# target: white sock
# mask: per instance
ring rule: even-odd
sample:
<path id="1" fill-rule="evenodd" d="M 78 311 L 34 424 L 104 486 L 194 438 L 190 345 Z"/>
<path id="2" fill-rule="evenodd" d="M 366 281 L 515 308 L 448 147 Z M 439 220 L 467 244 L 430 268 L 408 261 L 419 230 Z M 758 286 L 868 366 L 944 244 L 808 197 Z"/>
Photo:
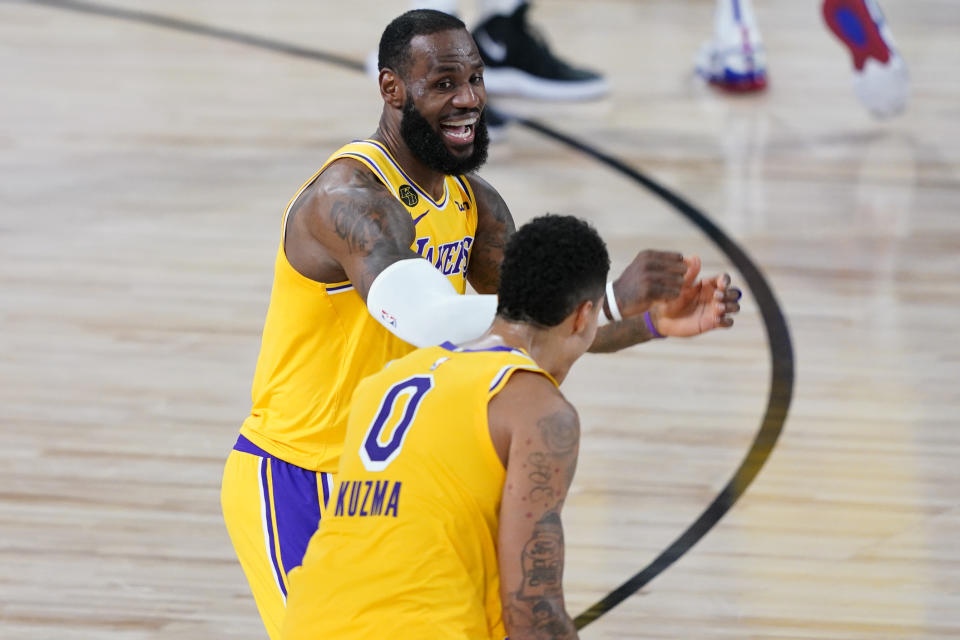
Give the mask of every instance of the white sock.
<path id="1" fill-rule="evenodd" d="M 719 33 L 723 31 L 725 26 L 735 22 L 735 17 L 739 13 L 740 18 L 739 22 L 751 29 L 756 29 L 756 22 L 751 0 L 717 0 L 714 17 L 715 23 L 715 31 Z"/>

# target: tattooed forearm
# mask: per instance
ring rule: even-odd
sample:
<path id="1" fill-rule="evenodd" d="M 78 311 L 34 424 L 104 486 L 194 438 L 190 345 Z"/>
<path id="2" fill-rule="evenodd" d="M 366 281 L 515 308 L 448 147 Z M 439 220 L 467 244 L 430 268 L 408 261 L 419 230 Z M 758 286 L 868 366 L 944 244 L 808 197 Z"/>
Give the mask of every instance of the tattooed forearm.
<path id="1" fill-rule="evenodd" d="M 480 293 L 496 293 L 499 287 L 500 275 L 500 266 L 502 262 L 506 245 L 509 238 L 515 231 L 512 219 L 508 219 L 500 228 L 483 230 L 478 228 L 477 235 L 471 254 L 467 274 L 472 287 Z"/>
<path id="2" fill-rule="evenodd" d="M 531 505 L 543 501 L 551 502 L 557 499 L 556 493 L 552 485 L 552 480 L 555 464 L 544 453 L 536 452 L 528 455 L 527 464 L 531 470 L 528 477 L 533 485 L 528 495 Z"/>
<path id="3" fill-rule="evenodd" d="M 503 258 L 503 248 L 506 244 L 493 244 L 488 241 L 482 241 L 478 240 L 475 248 L 471 253 L 470 260 L 467 272 L 468 280 L 473 288 L 479 293 L 494 294 L 499 290 L 500 272 L 499 268 Z"/>
<path id="4" fill-rule="evenodd" d="M 473 175 L 471 182 L 474 186 L 478 204 L 478 223 L 476 237 L 471 254 L 467 274 L 470 283 L 478 293 L 496 293 L 499 287 L 500 267 L 507 242 L 516 229 L 514 221 L 508 207 L 496 191 L 489 185 Z"/>
<path id="5" fill-rule="evenodd" d="M 599 328 L 589 351 L 595 353 L 607 353 L 616 351 L 651 340 L 653 336 L 650 332 L 642 315 L 629 317 L 617 322 Z"/>
<path id="6" fill-rule="evenodd" d="M 511 593 L 504 607 L 512 637 L 544 639 L 576 639 L 576 629 L 564 608 L 562 585 L 564 554 L 564 543 L 562 526 L 557 505 L 556 509 L 548 510 L 535 525 L 532 535 L 523 548 L 521 560 L 522 580 L 519 590 Z"/>
<path id="7" fill-rule="evenodd" d="M 580 433 L 579 422 L 575 412 L 570 407 L 541 418 L 537 422 L 542 441 L 546 448 L 545 452 L 537 451 L 529 454 L 526 461 L 530 469 L 528 476 L 532 484 L 529 496 L 531 503 L 561 499 L 571 482 L 575 471 Z M 554 477 L 563 469 L 564 474 L 555 481 Z M 554 488 L 561 487 L 561 494 Z"/>
<path id="8" fill-rule="evenodd" d="M 524 547 L 522 556 L 523 582 L 517 594 L 518 599 L 528 601 L 537 600 L 562 594 L 562 577 L 564 546 L 562 526 L 559 515 L 556 510 L 550 510 L 536 523 L 532 536 Z"/>

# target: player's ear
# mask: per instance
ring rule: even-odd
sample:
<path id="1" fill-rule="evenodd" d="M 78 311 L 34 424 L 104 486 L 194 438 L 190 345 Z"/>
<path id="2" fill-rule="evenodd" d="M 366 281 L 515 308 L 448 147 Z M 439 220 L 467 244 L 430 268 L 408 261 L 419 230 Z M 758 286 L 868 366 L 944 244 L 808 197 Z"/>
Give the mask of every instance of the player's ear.
<path id="1" fill-rule="evenodd" d="M 585 300 L 577 306 L 573 313 L 573 321 L 572 332 L 575 334 L 581 334 L 586 332 L 590 325 L 591 317 L 595 312 L 596 307 L 594 301 L 589 300 Z"/>
<path id="2" fill-rule="evenodd" d="M 405 93 L 403 81 L 399 74 L 389 67 L 382 69 L 379 73 L 379 84 L 381 95 L 384 101 L 391 106 L 397 109 L 401 109 L 404 103 Z"/>

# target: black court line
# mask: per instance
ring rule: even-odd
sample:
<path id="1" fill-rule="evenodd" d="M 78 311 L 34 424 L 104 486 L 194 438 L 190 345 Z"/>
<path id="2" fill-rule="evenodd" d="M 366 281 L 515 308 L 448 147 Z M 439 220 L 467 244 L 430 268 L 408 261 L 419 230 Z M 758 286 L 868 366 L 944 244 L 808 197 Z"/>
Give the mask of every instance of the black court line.
<path id="1" fill-rule="evenodd" d="M 144 11 L 127 9 L 77 0 L 13 0 L 20 2 L 140 23 L 237 43 L 296 57 L 324 62 L 357 71 L 364 71 L 364 66 L 362 62 L 334 54 L 251 34 Z"/>
<path id="2" fill-rule="evenodd" d="M 730 238 L 700 210 L 677 194 L 617 158 L 535 120 L 514 117 L 504 114 L 509 120 L 556 141 L 590 157 L 643 187 L 665 201 L 704 232 L 731 261 L 745 279 L 746 286 L 757 301 L 767 333 L 772 365 L 768 403 L 758 432 L 745 457 L 723 490 L 689 527 L 648 565 L 577 617 L 575 623 L 580 630 L 641 589 L 687 552 L 715 526 L 745 492 L 762 468 L 773 449 L 784 426 L 792 396 L 794 380 L 794 360 L 792 343 L 785 317 L 771 288 L 760 270 L 739 245 Z M 262 37 L 147 12 L 117 8 L 76 0 L 18 0 L 23 2 L 152 25 L 229 41 L 298 57 L 316 60 L 363 72 L 363 64 L 355 60 Z"/>
<path id="3" fill-rule="evenodd" d="M 793 349 L 786 320 L 773 292 L 760 270 L 738 245 L 698 209 L 678 195 L 621 161 L 589 145 L 533 120 L 517 119 L 518 123 L 585 154 L 636 182 L 664 200 L 708 235 L 740 272 L 758 304 L 767 333 L 771 356 L 771 384 L 767 406 L 758 432 L 746 456 L 723 490 L 690 526 L 646 567 L 577 617 L 574 622 L 579 630 L 642 588 L 693 547 L 730 509 L 744 493 L 764 465 L 777 441 L 784 425 L 791 400 L 794 380 Z"/>

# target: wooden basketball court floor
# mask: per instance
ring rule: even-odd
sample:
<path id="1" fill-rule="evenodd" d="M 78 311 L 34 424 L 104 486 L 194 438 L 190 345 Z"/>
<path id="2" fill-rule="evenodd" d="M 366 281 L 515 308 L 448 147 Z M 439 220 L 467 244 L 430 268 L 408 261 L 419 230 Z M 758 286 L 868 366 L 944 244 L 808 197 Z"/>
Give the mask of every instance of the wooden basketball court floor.
<path id="1" fill-rule="evenodd" d="M 815 2 L 757 1 L 773 84 L 761 97 L 730 97 L 702 87 L 690 75 L 692 55 L 710 30 L 712 0 L 542 1 L 532 14 L 559 51 L 609 74 L 614 92 L 599 102 L 570 105 L 499 99 L 495 104 L 619 159 L 691 203 L 733 241 L 719 244 L 670 204 L 627 176 L 528 126 L 514 125 L 481 173 L 501 190 L 519 222 L 549 210 L 589 217 L 608 240 L 619 269 L 642 247 L 671 248 L 702 255 L 709 273 L 728 269 L 744 285 L 746 264 L 758 268 L 734 330 L 686 341 L 670 340 L 582 360 L 564 387 L 581 412 L 584 429 L 580 469 L 566 511 L 569 612 L 576 616 L 654 562 L 643 588 L 584 628 L 582 638 L 960 638 L 960 366 L 960 72 L 960 6 L 953 0 L 882 1 L 913 76 L 909 113 L 885 124 L 872 121 L 851 94 L 847 55 L 822 26 Z M 292 193 L 341 142 L 372 133 L 381 107 L 374 83 L 353 68 L 263 46 L 267 40 L 362 60 L 403 2 L 104 1 L 105 5 L 0 1 L 0 638 L 116 639 L 265 638 L 221 520 L 218 496 L 222 464 L 248 408 L 250 384 L 269 292 L 281 210 Z M 218 35 L 105 10 L 150 12 L 222 30 Z M 703 536 L 686 552 L 674 542 L 687 530 Z M 253 44 L 224 40 L 225 31 L 264 38 Z"/>

